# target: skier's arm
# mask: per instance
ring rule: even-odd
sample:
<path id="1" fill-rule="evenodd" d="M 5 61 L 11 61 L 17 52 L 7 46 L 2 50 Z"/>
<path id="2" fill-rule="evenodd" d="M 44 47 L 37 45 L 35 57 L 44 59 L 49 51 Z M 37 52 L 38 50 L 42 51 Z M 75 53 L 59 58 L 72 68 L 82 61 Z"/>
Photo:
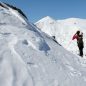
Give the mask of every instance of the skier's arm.
<path id="1" fill-rule="evenodd" d="M 77 39 L 77 34 L 73 34 L 75 35 L 72 37 L 72 40 Z"/>

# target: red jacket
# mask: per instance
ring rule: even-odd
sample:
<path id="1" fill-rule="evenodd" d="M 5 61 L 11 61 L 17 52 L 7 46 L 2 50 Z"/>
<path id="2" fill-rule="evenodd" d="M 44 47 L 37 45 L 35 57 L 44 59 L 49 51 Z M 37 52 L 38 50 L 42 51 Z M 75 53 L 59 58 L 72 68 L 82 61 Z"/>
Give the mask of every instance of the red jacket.
<path id="1" fill-rule="evenodd" d="M 77 39 L 78 41 L 78 35 L 76 33 L 72 38 L 72 40 Z"/>

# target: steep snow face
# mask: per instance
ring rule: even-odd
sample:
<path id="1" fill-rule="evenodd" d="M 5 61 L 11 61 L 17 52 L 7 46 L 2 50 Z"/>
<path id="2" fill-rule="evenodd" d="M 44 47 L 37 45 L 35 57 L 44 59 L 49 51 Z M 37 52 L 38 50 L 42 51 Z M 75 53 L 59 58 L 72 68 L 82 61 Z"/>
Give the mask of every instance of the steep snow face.
<path id="1" fill-rule="evenodd" d="M 86 39 L 86 33 L 85 35 L 86 31 L 86 20 L 85 19 L 73 18 L 66 19 L 62 20 L 52 20 L 54 19 L 51 20 L 49 21 L 46 17 L 42 19 L 35 23 L 37 26 L 39 28 L 44 32 L 51 36 L 55 36 L 57 41 L 64 47 L 68 50 L 76 54 L 78 54 L 78 50 L 76 40 L 72 41 L 72 38 L 74 34 L 75 34 L 77 30 L 81 30 L 79 31 L 83 32 L 84 36 L 84 44 L 86 44 L 85 37 Z M 86 54 L 86 45 L 83 46 L 85 46 L 84 49 L 84 54 Z M 52 21 L 50 22 L 55 21 L 52 23 L 49 22 Z"/>
<path id="2" fill-rule="evenodd" d="M 3 3 L 4 4 L 0 3 L 3 5 L 0 5 L 0 50 L 1 48 L 0 55 L 0 86 L 29 86 L 27 85 L 33 86 L 34 84 L 33 76 L 31 74 L 29 70 L 29 66 L 27 66 L 27 65 L 23 60 L 23 56 L 26 55 L 22 52 L 21 51 L 24 46 L 26 45 L 29 50 L 31 49 L 38 51 L 43 51 L 45 53 L 49 50 L 51 49 L 49 47 L 41 35 L 32 25 L 25 22 L 24 23 L 24 19 L 20 16 L 20 13 L 16 13 L 16 11 L 15 11 L 11 8 L 5 4 Z M 29 54 L 25 57 L 29 58 L 29 56 L 30 52 L 27 50 L 27 52 L 25 53 Z M 18 54 L 17 50 L 20 50 L 18 51 L 22 53 Z M 22 50 L 25 51 L 26 51 L 26 47 L 25 49 Z M 24 54 L 21 56 L 20 54 Z M 6 7 L 6 8 L 4 7 L 5 5 Z M 9 9 L 6 9 L 7 8 Z M 16 16 L 17 15 L 19 16 Z M 21 46 L 22 44 L 22 47 Z M 29 48 L 30 46 L 30 49 Z"/>
<path id="3" fill-rule="evenodd" d="M 86 61 L 78 57 L 67 51 L 61 46 L 53 39 L 49 36 L 39 30 L 35 25 L 28 22 L 24 23 L 20 18 L 21 18 L 24 20 L 22 17 L 19 13 L 17 15 L 20 17 L 15 16 L 16 13 L 14 14 L 10 12 L 15 12 L 14 10 L 5 4 L 4 5 L 4 6 L 2 6 L 1 5 L 0 10 L 3 10 L 0 13 L 1 17 L 0 15 L 0 86 L 86 86 L 86 65 L 85 63 Z M 9 11 L 10 8 L 13 11 Z M 5 9 L 4 7 L 6 5 Z M 6 9 L 7 8 L 9 9 Z M 14 20 L 16 21 L 13 21 Z"/>
<path id="4" fill-rule="evenodd" d="M 0 10 L 1 14 L 0 15 L 2 18 L 0 21 L 1 21 L 1 24 L 5 24 L 6 23 L 14 25 L 21 26 L 23 24 L 27 24 L 27 19 L 21 14 L 23 13 L 19 13 L 18 10 L 16 10 L 11 7 L 10 7 L 4 3 L 0 3 Z M 3 20 L 2 21 L 2 19 L 3 19 Z M 21 23 L 22 23 L 22 24 L 21 25 Z"/>

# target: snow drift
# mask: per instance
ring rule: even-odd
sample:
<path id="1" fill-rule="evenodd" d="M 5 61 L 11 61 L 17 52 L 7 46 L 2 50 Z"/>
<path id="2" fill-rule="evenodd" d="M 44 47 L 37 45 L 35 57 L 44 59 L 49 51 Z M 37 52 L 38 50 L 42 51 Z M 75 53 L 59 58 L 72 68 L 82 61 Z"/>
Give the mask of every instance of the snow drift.
<path id="1" fill-rule="evenodd" d="M 27 18 L 22 15 L 17 9 L 14 9 L 14 7 L 7 5 L 9 4 L 1 3 L 0 6 L 0 86 L 86 86 L 86 65 L 84 60 L 74 55 L 68 51 L 67 51 L 54 40 L 49 36 L 42 32 L 33 24 L 29 22 L 28 22 Z"/>

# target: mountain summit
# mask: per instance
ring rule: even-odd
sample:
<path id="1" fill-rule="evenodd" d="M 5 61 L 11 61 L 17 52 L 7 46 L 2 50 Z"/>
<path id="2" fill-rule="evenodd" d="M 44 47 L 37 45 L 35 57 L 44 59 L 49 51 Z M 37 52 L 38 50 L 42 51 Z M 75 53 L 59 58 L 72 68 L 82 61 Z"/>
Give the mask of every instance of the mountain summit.
<path id="1" fill-rule="evenodd" d="M 49 16 L 47 16 L 43 18 L 37 22 L 35 23 L 46 22 L 48 22 L 46 21 L 51 22 L 49 23 L 56 21 L 54 19 Z"/>
<path id="2" fill-rule="evenodd" d="M 64 49 L 63 47 L 56 42 L 54 38 L 53 38 L 41 31 L 33 24 L 29 22 L 28 21 L 26 17 L 19 11 L 18 11 L 16 7 L 9 5 L 5 3 L 1 3 L 0 6 L 0 86 L 86 86 L 86 65 L 84 60 L 77 56 Z"/>

